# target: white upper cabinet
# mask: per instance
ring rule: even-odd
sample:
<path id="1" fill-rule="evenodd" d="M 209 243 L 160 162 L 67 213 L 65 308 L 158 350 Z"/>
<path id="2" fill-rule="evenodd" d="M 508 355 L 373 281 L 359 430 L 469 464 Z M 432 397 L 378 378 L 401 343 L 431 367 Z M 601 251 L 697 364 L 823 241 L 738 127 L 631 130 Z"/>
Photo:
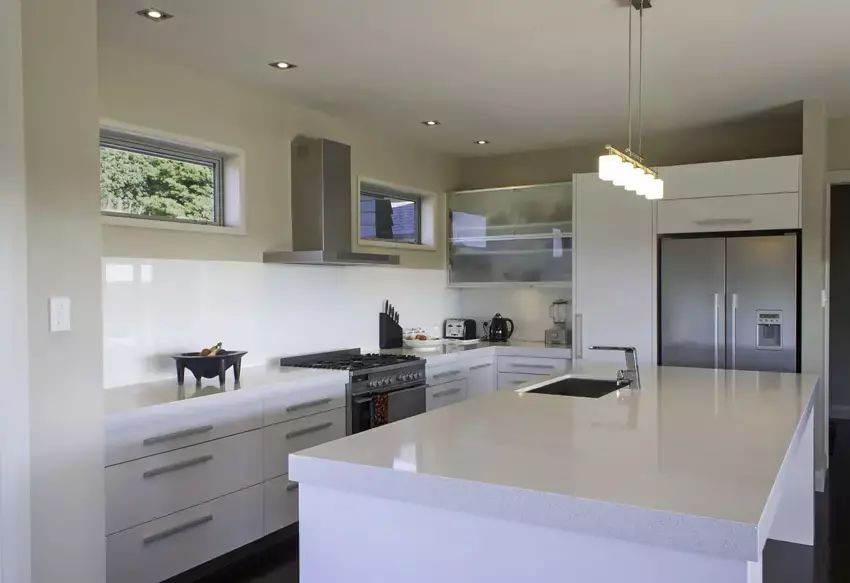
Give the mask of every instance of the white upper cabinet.
<path id="1" fill-rule="evenodd" d="M 771 158 L 743 160 L 665 167 L 659 168 L 659 175 L 664 181 L 664 200 L 675 199 L 798 192 L 800 188 L 801 155 Z"/>
<path id="2" fill-rule="evenodd" d="M 596 174 L 577 175 L 574 184 L 574 241 L 575 259 L 573 292 L 574 310 L 573 357 L 598 362 L 623 362 L 623 353 L 590 351 L 588 347 L 594 345 L 635 346 L 641 362 L 652 362 L 654 333 L 653 306 L 653 260 L 655 249 L 652 202 L 625 189 L 600 180 Z"/>

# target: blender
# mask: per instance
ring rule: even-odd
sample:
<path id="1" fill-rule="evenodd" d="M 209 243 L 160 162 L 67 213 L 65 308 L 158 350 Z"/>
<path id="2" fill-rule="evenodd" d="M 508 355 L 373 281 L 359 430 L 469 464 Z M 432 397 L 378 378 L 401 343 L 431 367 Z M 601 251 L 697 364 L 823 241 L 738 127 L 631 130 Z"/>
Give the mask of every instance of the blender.
<path id="1" fill-rule="evenodd" d="M 549 315 L 553 322 L 553 327 L 545 331 L 545 341 L 547 345 L 568 345 L 570 338 L 570 332 L 567 327 L 569 302 L 563 299 L 559 299 L 550 304 Z"/>

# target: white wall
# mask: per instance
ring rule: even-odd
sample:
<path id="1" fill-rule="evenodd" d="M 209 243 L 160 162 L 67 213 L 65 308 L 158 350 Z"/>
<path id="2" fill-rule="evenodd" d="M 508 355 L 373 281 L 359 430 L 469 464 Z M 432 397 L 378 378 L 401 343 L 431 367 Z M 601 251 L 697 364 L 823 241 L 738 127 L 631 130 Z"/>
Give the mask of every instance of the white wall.
<path id="1" fill-rule="evenodd" d="M 26 190 L 24 158 L 23 93 L 20 0 L 0 0 L 0 117 L 0 248 L 0 367 L 5 378 L 0 385 L 0 524 L 0 581 L 26 583 L 30 582 L 29 405 L 27 325 L 26 311 L 27 293 Z"/>
<path id="2" fill-rule="evenodd" d="M 40 583 L 56 582 L 97 583 L 105 580 L 103 448 L 103 402 L 101 357 L 102 335 L 100 284 L 101 237 L 98 199 L 97 0 L 27 0 L 22 3 L 24 118 L 27 194 L 28 293 L 31 454 L 32 581 Z M 72 299 L 72 332 L 52 334 L 48 333 L 48 297 L 57 295 Z"/>
<path id="3" fill-rule="evenodd" d="M 549 317 L 549 306 L 557 299 L 571 300 L 572 294 L 571 289 L 518 287 L 519 288 L 471 288 L 458 290 L 459 304 L 457 316 L 473 318 L 479 321 L 479 335 L 483 335 L 483 330 L 480 326 L 480 321 L 489 319 L 497 312 L 514 321 L 515 329 L 512 339 L 530 341 L 544 341 L 546 329 L 553 327 L 552 321 Z M 568 305 L 568 318 L 573 311 Z"/>
<path id="4" fill-rule="evenodd" d="M 438 217 L 444 216 L 445 193 L 455 187 L 457 180 L 457 161 L 451 157 L 414 149 L 386 140 L 357 125 L 288 103 L 282 98 L 251 87 L 239 85 L 114 45 L 102 43 L 100 47 L 100 114 L 102 118 L 242 149 L 246 152 L 247 236 L 214 235 L 110 226 L 103 229 L 105 256 L 247 261 L 260 261 L 264 250 L 291 249 L 290 168 L 290 140 L 299 133 L 336 140 L 352 146 L 353 180 L 358 175 L 441 194 L 437 206 Z M 437 219 L 437 251 L 406 251 L 400 254 L 403 267 L 441 268 L 444 264 L 445 221 Z"/>
<path id="5" fill-rule="evenodd" d="M 248 366 L 276 362 L 281 356 L 341 348 L 361 347 L 372 350 L 378 347 L 378 315 L 383 299 L 390 299 L 400 312 L 402 326 L 435 326 L 457 311 L 457 294 L 445 288 L 445 273 L 440 270 L 405 269 L 381 267 L 353 267 L 266 265 L 260 263 L 108 258 L 103 260 L 104 384 L 106 388 L 175 377 L 174 364 L 169 355 L 186 351 L 196 351 L 221 341 L 227 349 L 248 350 L 243 365 Z"/>

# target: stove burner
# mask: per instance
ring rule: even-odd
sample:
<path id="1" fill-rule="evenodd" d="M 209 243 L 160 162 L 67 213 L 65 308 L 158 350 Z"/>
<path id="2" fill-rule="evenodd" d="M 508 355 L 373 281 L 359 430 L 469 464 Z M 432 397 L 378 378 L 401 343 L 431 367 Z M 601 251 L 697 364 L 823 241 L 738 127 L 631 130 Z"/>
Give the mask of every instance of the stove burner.
<path id="1" fill-rule="evenodd" d="M 332 369 L 339 370 L 361 370 L 393 365 L 407 362 L 420 360 L 419 357 L 406 355 L 364 354 L 343 354 L 345 355 L 333 356 L 311 360 L 305 360 L 301 362 L 291 363 L 287 363 L 288 366 L 307 368 Z"/>

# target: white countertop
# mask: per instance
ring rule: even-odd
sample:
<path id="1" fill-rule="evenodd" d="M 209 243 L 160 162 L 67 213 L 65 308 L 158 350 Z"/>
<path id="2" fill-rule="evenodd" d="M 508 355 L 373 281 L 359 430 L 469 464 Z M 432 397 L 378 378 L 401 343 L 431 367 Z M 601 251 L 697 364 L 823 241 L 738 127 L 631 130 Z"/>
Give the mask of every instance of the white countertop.
<path id="1" fill-rule="evenodd" d="M 500 391 L 291 455 L 290 477 L 302 483 L 508 519 L 732 557 L 755 557 L 759 522 L 790 446 L 800 435 L 810 412 L 818 377 L 810 375 L 643 366 L 641 391 L 625 390 L 596 399 L 576 398 Z M 577 365 L 572 373 L 612 379 L 616 367 Z"/>
<path id="2" fill-rule="evenodd" d="M 241 372 L 239 384 L 235 382 L 232 369 L 227 372 L 225 386 L 220 386 L 218 379 L 204 379 L 198 387 L 191 372 L 186 371 L 186 382 L 181 388 L 175 380 L 129 385 L 105 390 L 105 411 L 107 415 L 122 414 L 145 408 L 180 402 L 196 400 L 201 397 L 227 394 L 244 395 L 262 390 L 283 389 L 290 387 L 306 388 L 310 386 L 332 382 L 348 383 L 349 377 L 348 371 L 342 371 L 270 366 L 244 367 Z"/>

